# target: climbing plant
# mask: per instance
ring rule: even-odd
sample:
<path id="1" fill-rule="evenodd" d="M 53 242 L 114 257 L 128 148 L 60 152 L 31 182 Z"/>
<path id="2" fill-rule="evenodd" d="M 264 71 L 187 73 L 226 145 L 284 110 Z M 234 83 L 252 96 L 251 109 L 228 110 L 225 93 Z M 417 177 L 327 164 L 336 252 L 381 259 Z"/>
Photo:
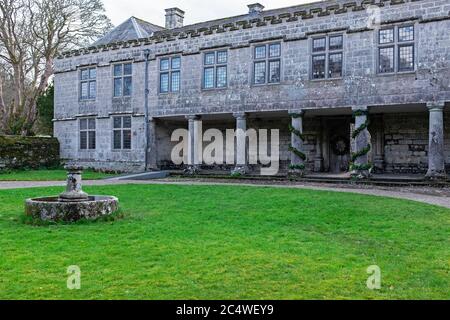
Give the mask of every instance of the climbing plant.
<path id="1" fill-rule="evenodd" d="M 354 163 L 358 158 L 365 156 L 369 153 L 372 147 L 370 143 L 368 143 L 368 145 L 364 148 L 358 151 L 351 154 L 351 163 L 350 168 L 353 172 L 354 170 L 361 171 L 371 170 L 372 168 L 372 164 L 368 163 L 359 165 Z M 355 139 L 365 130 L 369 127 L 370 122 L 368 118 L 367 117 L 366 121 L 357 128 L 356 127 L 354 131 L 352 134 L 352 138 Z M 365 115 L 367 115 L 367 111 L 363 110 L 357 110 L 353 112 L 353 117 Z"/>
<path id="2" fill-rule="evenodd" d="M 296 155 L 297 156 L 304 161 L 306 160 L 306 155 L 300 150 L 296 148 L 291 144 L 289 146 L 289 151 Z M 289 124 L 289 129 L 290 133 L 295 135 L 296 136 L 304 142 L 305 140 L 305 136 L 298 130 L 293 127 L 292 124 Z M 303 170 L 305 169 L 305 165 L 303 164 L 292 164 L 288 167 L 292 170 Z M 302 116 L 301 114 L 291 114 L 292 118 L 296 119 Z"/>

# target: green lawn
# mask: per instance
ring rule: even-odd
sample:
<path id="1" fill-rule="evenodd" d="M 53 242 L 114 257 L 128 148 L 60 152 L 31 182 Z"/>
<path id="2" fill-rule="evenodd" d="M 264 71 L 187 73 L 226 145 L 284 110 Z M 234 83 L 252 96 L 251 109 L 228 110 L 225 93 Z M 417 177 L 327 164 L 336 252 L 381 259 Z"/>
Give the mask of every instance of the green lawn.
<path id="1" fill-rule="evenodd" d="M 23 199 L 35 196 L 58 194 L 61 188 L 0 191 L 0 299 L 284 299 L 450 299 L 450 210 L 407 201 L 340 193 L 288 189 L 223 186 L 130 186 L 86 187 L 90 194 L 111 194 L 119 197 L 125 218 L 116 221 L 39 227 L 22 224 Z M 371 264 L 380 266 L 382 274 L 382 289 L 373 291 L 366 288 L 367 269 Z M 71 264 L 81 267 L 81 290 L 70 291 L 66 287 L 66 270 Z"/>
<path id="2" fill-rule="evenodd" d="M 0 181 L 62 181 L 66 180 L 67 171 L 63 169 L 43 169 L 39 170 L 26 170 L 14 171 L 3 173 L 0 172 Z M 83 172 L 83 180 L 96 180 L 111 177 L 115 175 L 96 172 L 92 170 L 88 169 Z"/>

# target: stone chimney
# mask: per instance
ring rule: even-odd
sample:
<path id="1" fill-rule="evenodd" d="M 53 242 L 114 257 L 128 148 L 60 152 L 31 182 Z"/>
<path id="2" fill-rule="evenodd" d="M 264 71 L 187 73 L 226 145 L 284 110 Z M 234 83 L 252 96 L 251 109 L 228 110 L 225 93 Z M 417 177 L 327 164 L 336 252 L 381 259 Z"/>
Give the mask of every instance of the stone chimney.
<path id="1" fill-rule="evenodd" d="M 249 14 L 259 14 L 263 11 L 265 7 L 262 4 L 258 3 L 254 3 L 256 4 L 252 4 L 248 5 L 249 10 Z"/>
<path id="2" fill-rule="evenodd" d="M 178 8 L 170 8 L 165 10 L 166 12 L 166 21 L 165 25 L 166 29 L 173 29 L 183 27 L 183 24 L 185 12 Z"/>

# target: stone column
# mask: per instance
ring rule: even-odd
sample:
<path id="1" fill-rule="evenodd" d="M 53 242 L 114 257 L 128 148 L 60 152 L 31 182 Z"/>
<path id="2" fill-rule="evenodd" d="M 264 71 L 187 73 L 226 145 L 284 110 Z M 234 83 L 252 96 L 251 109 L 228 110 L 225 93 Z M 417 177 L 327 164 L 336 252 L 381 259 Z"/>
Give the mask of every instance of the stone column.
<path id="1" fill-rule="evenodd" d="M 195 174 L 199 172 L 202 159 L 201 153 L 202 151 L 202 122 L 200 117 L 196 115 L 192 116 L 185 116 L 188 120 L 188 131 L 189 129 L 188 138 L 188 168 L 185 173 L 191 174 Z"/>
<path id="2" fill-rule="evenodd" d="M 323 119 L 320 119 L 320 123 L 316 137 L 316 154 L 314 160 L 314 172 L 322 172 L 323 170 L 323 162 L 324 162 L 322 146 L 323 144 L 323 127 L 324 129 L 323 123 Z"/>
<path id="3" fill-rule="evenodd" d="M 374 163 L 374 169 L 378 172 L 383 172 L 384 170 L 384 127 L 383 116 L 381 115 L 374 118 L 375 124 L 374 122 L 374 127 L 376 131 L 374 136 L 375 140 L 374 147 L 374 155 L 373 159 Z"/>
<path id="4" fill-rule="evenodd" d="M 236 120 L 236 164 L 235 168 L 232 172 L 232 174 L 244 174 L 248 173 L 247 158 L 247 138 L 246 134 L 247 128 L 247 117 L 246 113 L 237 113 L 233 114 Z"/>
<path id="5" fill-rule="evenodd" d="M 358 107 L 353 109 L 353 115 L 355 119 L 354 140 L 354 152 L 352 155 L 353 168 L 351 168 L 351 176 L 361 179 L 367 178 L 370 176 L 368 156 L 368 152 L 370 152 L 371 148 L 370 139 L 370 135 L 367 128 L 368 112 L 367 108 Z"/>
<path id="6" fill-rule="evenodd" d="M 157 165 L 157 146 L 156 125 L 156 119 L 153 118 L 149 118 L 148 129 L 148 144 L 149 148 L 147 151 L 147 169 L 150 170 L 158 170 Z"/>
<path id="7" fill-rule="evenodd" d="M 446 178 L 445 166 L 444 143 L 444 123 L 443 118 L 444 102 L 427 103 L 427 105 L 429 112 L 429 139 L 428 162 L 429 167 L 427 172 L 426 177 L 433 180 L 444 179 Z"/>
<path id="8" fill-rule="evenodd" d="M 303 152 L 304 141 L 302 136 L 303 134 L 303 123 L 304 111 L 290 112 L 291 120 L 291 144 L 290 148 L 291 156 L 291 162 L 290 169 L 291 173 L 294 173 L 302 175 L 305 169 L 305 156 Z"/>

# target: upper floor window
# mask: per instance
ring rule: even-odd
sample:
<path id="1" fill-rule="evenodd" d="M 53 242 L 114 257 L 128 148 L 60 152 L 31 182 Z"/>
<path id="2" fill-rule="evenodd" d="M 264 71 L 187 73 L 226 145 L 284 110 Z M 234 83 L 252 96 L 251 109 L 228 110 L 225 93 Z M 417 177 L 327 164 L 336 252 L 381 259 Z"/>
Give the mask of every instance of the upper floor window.
<path id="1" fill-rule="evenodd" d="M 164 58 L 160 60 L 160 93 L 178 92 L 180 91 L 181 77 L 181 57 L 173 57 L 169 58 Z"/>
<path id="2" fill-rule="evenodd" d="M 343 71 L 343 35 L 331 35 L 318 38 L 314 38 L 312 41 L 312 79 L 330 79 L 342 77 Z"/>
<path id="3" fill-rule="evenodd" d="M 80 124 L 80 136 L 79 134 L 80 140 L 80 150 L 95 150 L 96 148 L 96 119 L 94 118 L 87 118 L 83 119 L 80 119 L 79 126 Z"/>
<path id="4" fill-rule="evenodd" d="M 95 67 L 91 68 L 85 68 L 80 70 L 80 99 L 83 100 L 92 100 L 96 99 L 96 88 L 97 90 L 96 81 L 96 73 L 97 69 Z"/>
<path id="5" fill-rule="evenodd" d="M 398 27 L 393 27 L 379 30 L 378 37 L 378 73 L 389 73 L 409 71 L 414 71 L 415 67 L 415 43 L 414 26 L 400 26 Z"/>
<path id="6" fill-rule="evenodd" d="M 270 83 L 280 83 L 281 75 L 281 43 L 274 43 L 272 44 L 268 44 L 256 46 L 254 49 L 253 84 L 258 85 Z"/>
<path id="7" fill-rule="evenodd" d="M 131 150 L 131 128 L 132 120 L 131 116 L 118 116 L 113 118 L 113 148 L 116 150 Z"/>
<path id="8" fill-rule="evenodd" d="M 123 64 L 118 64 L 114 65 L 114 97 L 124 97 L 131 96 L 132 92 L 132 63 L 127 63 Z"/>
<path id="9" fill-rule="evenodd" d="M 228 51 L 216 51 L 214 52 L 208 52 L 204 54 L 204 62 L 203 85 L 203 89 L 224 88 L 227 86 L 227 73 Z"/>

